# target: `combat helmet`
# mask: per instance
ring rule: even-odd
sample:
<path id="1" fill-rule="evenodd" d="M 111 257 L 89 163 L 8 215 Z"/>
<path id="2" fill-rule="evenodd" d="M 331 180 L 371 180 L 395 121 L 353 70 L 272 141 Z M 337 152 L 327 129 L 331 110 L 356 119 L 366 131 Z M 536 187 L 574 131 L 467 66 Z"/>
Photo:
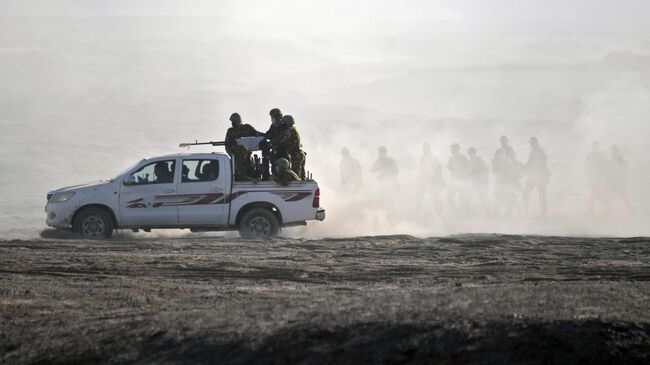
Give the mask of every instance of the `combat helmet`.
<path id="1" fill-rule="evenodd" d="M 279 158 L 275 163 L 276 167 L 278 171 L 285 171 L 289 169 L 290 169 L 290 162 L 285 158 Z"/>
<path id="2" fill-rule="evenodd" d="M 234 123 L 236 123 L 238 124 L 242 122 L 241 117 L 238 113 L 234 113 L 230 116 L 229 120 Z"/>
<path id="3" fill-rule="evenodd" d="M 281 122 L 281 123 L 286 125 L 289 126 L 293 126 L 295 123 L 293 117 L 290 115 L 286 115 L 282 117 Z"/>
<path id="4" fill-rule="evenodd" d="M 278 118 L 278 119 L 282 118 L 282 113 L 280 109 L 276 108 L 270 110 L 269 115 L 272 117 Z"/>

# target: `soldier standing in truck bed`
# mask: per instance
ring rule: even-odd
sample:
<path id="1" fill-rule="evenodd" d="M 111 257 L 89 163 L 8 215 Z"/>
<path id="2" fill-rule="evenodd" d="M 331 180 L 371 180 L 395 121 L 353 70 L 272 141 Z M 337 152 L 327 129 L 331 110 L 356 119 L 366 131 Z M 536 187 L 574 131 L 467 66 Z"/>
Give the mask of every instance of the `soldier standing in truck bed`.
<path id="1" fill-rule="evenodd" d="M 269 139 L 273 139 L 276 135 L 280 128 L 281 120 L 283 116 L 281 111 L 280 110 L 280 109 L 275 108 L 270 110 L 269 114 L 271 118 L 271 124 L 268 130 L 265 134 L 266 138 Z"/>
<path id="2" fill-rule="evenodd" d="M 291 164 L 291 170 L 297 174 L 301 179 L 305 179 L 305 160 L 306 154 L 302 151 L 299 134 L 294 125 L 295 123 L 293 117 L 290 115 L 286 115 L 281 118 L 279 129 L 271 138 L 271 145 L 274 151 L 273 153 L 275 159 L 286 158 Z"/>
<path id="3" fill-rule="evenodd" d="M 276 156 L 275 150 L 273 148 L 272 143 L 277 141 L 277 134 L 280 128 L 282 113 L 278 107 L 270 110 L 269 114 L 271 118 L 271 124 L 265 135 L 265 140 L 260 145 L 262 152 L 263 159 L 262 176 L 263 180 L 269 180 L 269 170 L 274 171 L 275 161 L 281 157 Z"/>
<path id="4" fill-rule="evenodd" d="M 232 127 L 227 130 L 225 141 L 225 147 L 226 151 L 235 161 L 235 181 L 244 181 L 249 180 L 253 172 L 253 167 L 251 161 L 251 151 L 244 147 L 237 144 L 237 139 L 244 137 L 253 137 L 259 135 L 255 128 L 248 124 L 243 124 L 240 115 L 237 113 L 233 113 L 230 117 Z"/>

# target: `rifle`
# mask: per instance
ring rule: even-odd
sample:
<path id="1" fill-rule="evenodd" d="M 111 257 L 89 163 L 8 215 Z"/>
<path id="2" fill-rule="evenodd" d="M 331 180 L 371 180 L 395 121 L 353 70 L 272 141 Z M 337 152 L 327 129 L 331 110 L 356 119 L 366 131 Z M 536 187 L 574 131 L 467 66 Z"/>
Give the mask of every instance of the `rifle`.
<path id="1" fill-rule="evenodd" d="M 201 142 L 196 141 L 193 143 L 183 143 L 179 144 L 179 147 L 183 148 L 187 147 L 188 149 L 190 146 L 201 145 L 205 145 L 220 146 L 224 146 L 227 144 L 223 141 L 219 141 Z"/>

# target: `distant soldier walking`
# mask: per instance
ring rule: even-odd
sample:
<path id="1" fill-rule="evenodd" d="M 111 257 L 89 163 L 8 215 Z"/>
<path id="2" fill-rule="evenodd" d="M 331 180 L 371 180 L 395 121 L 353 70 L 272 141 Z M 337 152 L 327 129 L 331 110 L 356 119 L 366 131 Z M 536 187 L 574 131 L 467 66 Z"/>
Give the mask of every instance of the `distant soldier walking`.
<path id="1" fill-rule="evenodd" d="M 386 147 L 382 146 L 378 148 L 378 155 L 377 159 L 373 164 L 370 171 L 377 175 L 377 179 L 380 181 L 396 181 L 396 178 L 399 172 L 396 161 L 392 158 L 387 155 L 387 151 Z"/>
<path id="2" fill-rule="evenodd" d="M 424 143 L 422 147 L 422 155 L 418 172 L 418 176 L 417 185 L 418 189 L 417 194 L 422 195 L 424 199 L 418 199 L 418 204 L 430 205 L 425 197 L 427 194 L 431 195 L 433 203 L 433 210 L 440 216 L 442 212 L 442 205 L 441 192 L 445 185 L 442 176 L 442 166 L 436 157 L 432 152 L 429 143 Z"/>
<path id="3" fill-rule="evenodd" d="M 492 172 L 494 176 L 493 192 L 494 200 L 493 205 L 494 215 L 498 217 L 505 216 L 509 217 L 513 215 L 515 202 L 516 181 L 513 177 L 515 173 L 514 163 L 507 157 L 503 149 L 500 148 L 496 150 L 492 160 Z"/>
<path id="4" fill-rule="evenodd" d="M 531 151 L 527 162 L 524 169 L 526 177 L 526 181 L 523 192 L 524 213 L 528 215 L 530 194 L 533 189 L 537 189 L 541 211 L 539 216 L 545 216 L 547 212 L 547 206 L 546 191 L 551 173 L 547 165 L 547 157 L 544 151 L 540 146 L 536 137 L 531 137 L 529 141 Z"/>
<path id="5" fill-rule="evenodd" d="M 509 159 L 512 163 L 513 162 L 517 161 L 516 154 L 512 147 L 509 145 L 509 141 L 507 137 L 505 136 L 501 136 L 500 139 L 500 149 L 503 150 L 505 158 Z"/>
<path id="6" fill-rule="evenodd" d="M 489 171 L 487 165 L 483 159 L 479 156 L 477 154 L 476 148 L 470 147 L 468 150 L 469 162 L 468 171 L 469 179 L 472 185 L 473 195 L 477 197 L 479 201 L 482 210 L 485 215 L 489 214 L 488 194 L 489 176 L 488 178 Z"/>
<path id="7" fill-rule="evenodd" d="M 234 158 L 235 168 L 235 181 L 243 181 L 250 180 L 253 173 L 253 166 L 251 162 L 251 151 L 244 147 L 237 144 L 237 139 L 244 137 L 252 137 L 260 135 L 251 125 L 242 123 L 242 119 L 238 113 L 233 113 L 230 117 L 232 127 L 227 130 L 225 141 L 225 148 L 230 157 Z"/>
<path id="8" fill-rule="evenodd" d="M 357 160 L 352 157 L 348 148 L 344 147 L 341 151 L 340 170 L 340 187 L 342 191 L 351 192 L 356 192 L 361 187 L 362 181 L 362 170 L 361 165 L 358 160 Z"/>
<path id="9" fill-rule="evenodd" d="M 449 186 L 448 185 L 447 196 L 449 205 L 456 214 L 463 214 L 467 213 L 468 203 L 467 189 L 468 187 L 468 176 L 469 162 L 466 156 L 461 153 L 461 148 L 458 143 L 454 143 L 450 145 L 451 155 L 447 167 L 450 173 Z"/>
<path id="10" fill-rule="evenodd" d="M 495 175 L 494 188 L 495 192 L 494 197 L 495 202 L 494 206 L 497 215 L 501 215 L 502 211 L 508 216 L 514 215 L 517 205 L 517 193 L 522 191 L 521 180 L 523 176 L 523 172 L 524 166 L 517 158 L 515 151 L 509 144 L 509 139 L 505 136 L 500 136 L 500 146 L 495 153 L 493 160 L 493 172 Z"/>
<path id="11" fill-rule="evenodd" d="M 595 212 L 596 201 L 599 201 L 606 210 L 609 206 L 607 173 L 609 163 L 605 152 L 600 149 L 600 143 L 597 141 L 592 141 L 592 150 L 587 154 L 585 159 L 584 168 L 589 190 L 588 205 L 588 209 L 591 213 Z"/>
<path id="12" fill-rule="evenodd" d="M 607 176 L 608 178 L 608 187 L 614 203 L 618 202 L 622 203 L 624 208 L 633 213 L 636 211 L 634 207 L 628 198 L 627 190 L 628 182 L 628 164 L 617 145 L 612 145 L 611 150 L 611 157 L 609 161 L 609 167 Z"/>

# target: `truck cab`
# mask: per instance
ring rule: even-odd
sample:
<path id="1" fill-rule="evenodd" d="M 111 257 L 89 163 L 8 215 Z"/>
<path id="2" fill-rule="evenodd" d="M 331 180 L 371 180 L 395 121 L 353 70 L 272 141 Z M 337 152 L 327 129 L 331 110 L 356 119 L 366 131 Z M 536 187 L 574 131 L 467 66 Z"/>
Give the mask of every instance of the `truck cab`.
<path id="1" fill-rule="evenodd" d="M 47 225 L 58 228 L 74 230 L 88 237 L 110 237 L 114 229 L 148 230 L 155 229 L 189 229 L 193 231 L 218 230 L 238 230 L 243 237 L 269 237 L 277 235 L 282 227 L 305 224 L 310 220 L 323 220 L 326 212 L 320 206 L 318 184 L 312 180 L 295 181 L 284 187 L 271 181 L 253 182 L 233 182 L 233 165 L 229 155 L 222 153 L 196 153 L 167 155 L 142 160 L 111 180 L 57 189 L 50 192 L 45 209 L 47 213 Z"/>

